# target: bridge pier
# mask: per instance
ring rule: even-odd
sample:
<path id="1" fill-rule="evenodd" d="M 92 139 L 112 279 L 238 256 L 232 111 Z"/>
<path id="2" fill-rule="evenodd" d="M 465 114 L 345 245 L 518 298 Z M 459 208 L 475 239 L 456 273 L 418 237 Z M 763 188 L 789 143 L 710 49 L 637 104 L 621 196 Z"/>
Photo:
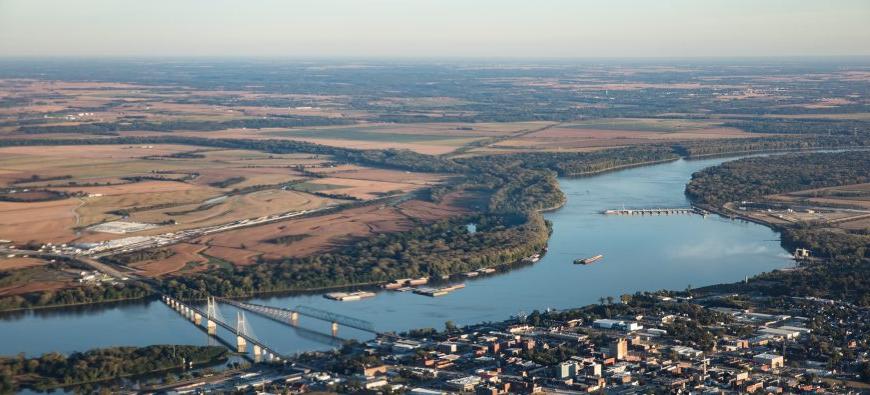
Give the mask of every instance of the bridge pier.
<path id="1" fill-rule="evenodd" d="M 245 339 L 241 336 L 237 336 L 237 352 L 242 353 L 246 352 L 247 347 L 247 343 Z"/>
<path id="2" fill-rule="evenodd" d="M 290 315 L 291 324 L 294 326 L 298 326 L 299 314 L 298 312 L 294 311 L 292 311 Z"/>
<path id="3" fill-rule="evenodd" d="M 255 344 L 254 343 L 252 352 L 254 357 L 255 362 L 260 362 L 261 359 L 263 354 L 263 350 L 259 345 Z"/>
<path id="4" fill-rule="evenodd" d="M 206 325 L 207 333 L 210 335 L 215 336 L 216 334 L 216 330 L 217 326 L 215 322 L 209 319 L 207 320 L 206 321 Z"/>
<path id="5" fill-rule="evenodd" d="M 202 318 L 202 317 L 198 312 L 194 312 L 193 319 L 194 324 L 198 326 L 200 325 Z"/>
<path id="6" fill-rule="evenodd" d="M 277 353 L 276 353 L 272 351 L 269 351 L 265 353 L 266 358 L 264 360 L 269 363 L 279 363 L 282 361 L 281 360 Z"/>
<path id="7" fill-rule="evenodd" d="M 337 322 L 332 322 L 331 327 L 332 336 L 337 338 L 339 326 Z"/>

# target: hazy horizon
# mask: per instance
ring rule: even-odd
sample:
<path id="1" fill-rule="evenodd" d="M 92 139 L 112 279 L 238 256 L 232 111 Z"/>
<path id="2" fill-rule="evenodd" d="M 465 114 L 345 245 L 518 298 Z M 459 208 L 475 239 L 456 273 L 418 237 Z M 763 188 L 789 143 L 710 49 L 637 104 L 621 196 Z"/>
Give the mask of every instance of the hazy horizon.
<path id="1" fill-rule="evenodd" d="M 313 2 L 265 0 L 249 1 L 225 0 L 208 1 L 188 0 L 85 0 L 72 2 L 59 0 L 0 0 L 0 56 L 7 58 L 32 57 L 131 57 L 302 58 L 421 59 L 446 58 L 469 59 L 642 59 L 861 57 L 870 55 L 870 1 L 845 0 L 829 3 L 802 0 L 786 1 L 711 0 L 702 2 L 683 0 L 652 2 L 637 0 L 601 1 L 546 0 L 537 2 L 481 0 L 467 3 L 459 0 L 376 1 L 328 0 Z"/>

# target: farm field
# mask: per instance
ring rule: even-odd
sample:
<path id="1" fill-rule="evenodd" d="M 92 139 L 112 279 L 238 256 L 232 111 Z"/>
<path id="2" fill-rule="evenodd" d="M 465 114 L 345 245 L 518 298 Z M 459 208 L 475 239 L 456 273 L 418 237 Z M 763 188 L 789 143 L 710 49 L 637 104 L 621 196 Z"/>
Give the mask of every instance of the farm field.
<path id="1" fill-rule="evenodd" d="M 504 138 L 519 133 L 536 130 L 555 124 L 554 122 L 495 122 L 491 123 L 431 123 L 409 124 L 376 124 L 364 123 L 348 126 L 333 126 L 302 128 L 229 129 L 205 132 L 177 131 L 172 135 L 205 138 L 225 138 L 263 140 L 292 140 L 345 148 L 365 150 L 372 149 L 405 149 L 429 155 L 441 155 L 450 153 L 466 145 L 494 138 Z M 144 131 L 120 132 L 121 136 L 161 136 L 165 134 Z"/>
<path id="2" fill-rule="evenodd" d="M 92 121 L 105 122 L 128 119 L 163 121 L 207 119 L 211 120 L 274 115 L 300 115 L 330 117 L 341 117 L 345 114 L 336 107 L 345 99 L 340 96 L 260 93 L 241 90 L 233 91 L 198 90 L 178 85 L 161 85 L 107 82 L 44 80 L 24 79 L 0 79 L 0 90 L 5 98 L 22 98 L 39 97 L 38 103 L 23 101 L 19 104 L 0 108 L 0 116 L 26 114 L 45 115 L 51 123 L 77 124 Z M 286 107 L 263 105 L 244 105 L 244 101 L 253 102 L 265 100 L 290 100 L 305 104 L 314 104 L 318 107 L 308 106 Z M 215 98 L 228 97 L 241 99 L 242 104 L 228 105 L 180 102 L 193 97 L 212 102 Z"/>
<path id="3" fill-rule="evenodd" d="M 482 153 L 505 151 L 510 152 L 537 151 L 584 151 L 612 147 L 659 143 L 663 141 L 675 141 L 757 137 L 764 135 L 756 133 L 749 133 L 735 128 L 723 127 L 718 122 L 668 119 L 623 119 L 590 120 L 560 124 L 551 128 L 500 141 L 488 146 L 474 149 L 469 152 Z"/>
<path id="4" fill-rule="evenodd" d="M 515 122 L 513 123 L 440 123 L 402 124 L 366 124 L 351 126 L 298 129 L 261 133 L 274 138 L 282 138 L 305 141 L 326 145 L 360 149 L 381 149 L 386 148 L 407 149 L 425 154 L 436 155 L 449 153 L 464 145 L 487 138 L 508 136 L 526 130 L 534 130 L 553 123 L 541 122 Z"/>
<path id="5" fill-rule="evenodd" d="M 26 242 L 38 240 L 41 242 L 62 243 L 70 241 L 75 237 L 76 217 L 76 209 L 80 203 L 77 199 L 65 199 L 57 201 L 25 203 L 11 202 L 0 202 L 0 239 L 11 240 L 18 242 Z"/>
<path id="6" fill-rule="evenodd" d="M 0 278 L 0 297 L 20 295 L 35 292 L 52 291 L 76 286 L 75 281 L 76 277 L 70 269 L 62 270 L 58 268 L 49 267 L 45 261 L 39 262 L 31 260 L 25 261 L 21 258 L 5 259 L 0 257 L 0 273 L 6 274 Z M 14 265 L 18 267 L 5 268 L 7 261 L 11 261 L 10 266 Z"/>
<path id="7" fill-rule="evenodd" d="M 238 265 L 250 265 L 258 258 L 269 259 L 279 259 L 283 257 L 300 257 L 328 251 L 348 245 L 358 239 L 385 233 L 407 230 L 419 225 L 453 216 L 471 213 L 478 196 L 464 194 L 450 194 L 439 204 L 417 200 L 404 201 L 396 205 L 371 205 L 349 209 L 334 213 L 306 218 L 289 220 L 201 237 L 190 243 L 200 247 L 200 257 L 210 257 Z M 192 250 L 189 244 L 180 244 L 169 248 L 180 255 Z M 175 262 L 176 271 L 184 266 Z M 174 264 L 160 264 L 164 268 Z M 187 261 L 194 261 L 192 257 L 186 257 Z M 209 261 L 204 258 L 200 261 Z"/>
<path id="8" fill-rule="evenodd" d="M 183 243 L 172 246 L 172 255 L 167 258 L 134 262 L 128 266 L 136 270 L 139 274 L 150 277 L 157 277 L 171 273 L 178 273 L 184 271 L 193 271 L 199 269 L 206 269 L 203 265 L 208 262 L 208 259 L 198 254 L 206 248 L 201 246 Z"/>
<path id="9" fill-rule="evenodd" d="M 392 193 L 408 192 L 443 181 L 442 175 L 418 174 L 353 166 L 339 169 L 328 157 L 306 154 L 268 154 L 256 151 L 220 149 L 178 145 L 100 145 L 90 146 L 0 147 L 0 238 L 20 242 L 63 243 L 104 241 L 134 235 L 153 235 L 302 210 L 308 210 L 348 202 L 352 199 L 370 199 Z M 132 233 L 113 233 L 90 231 L 93 225 L 119 220 L 134 223 L 155 225 Z M 323 179 L 300 173 L 300 167 L 310 171 L 338 170 Z"/>
<path id="10" fill-rule="evenodd" d="M 28 257 L 14 257 L 10 258 L 6 257 L 0 257 L 0 272 L 5 271 L 21 269 L 38 266 L 42 266 L 48 264 L 48 261 L 40 258 Z"/>

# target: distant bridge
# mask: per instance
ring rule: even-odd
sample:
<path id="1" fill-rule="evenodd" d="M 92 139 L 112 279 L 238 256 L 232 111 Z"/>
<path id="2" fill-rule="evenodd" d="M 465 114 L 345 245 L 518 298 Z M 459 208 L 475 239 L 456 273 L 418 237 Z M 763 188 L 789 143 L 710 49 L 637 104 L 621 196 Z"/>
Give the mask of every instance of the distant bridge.
<path id="1" fill-rule="evenodd" d="M 606 210 L 602 214 L 611 215 L 666 215 L 689 214 L 699 213 L 694 207 L 682 208 L 660 208 L 638 209 L 625 209 L 627 208 Z"/>
<path id="2" fill-rule="evenodd" d="M 311 307 L 298 305 L 295 309 L 299 314 L 324 321 L 337 323 L 349 327 L 374 334 L 378 333 L 371 322 L 315 308 Z"/>

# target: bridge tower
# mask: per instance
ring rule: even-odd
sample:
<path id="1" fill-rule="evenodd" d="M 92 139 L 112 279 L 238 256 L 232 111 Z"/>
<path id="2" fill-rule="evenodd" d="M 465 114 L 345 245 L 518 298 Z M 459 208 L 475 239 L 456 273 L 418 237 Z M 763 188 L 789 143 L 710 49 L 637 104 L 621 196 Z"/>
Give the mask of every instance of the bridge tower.
<path id="1" fill-rule="evenodd" d="M 243 312 L 239 311 L 237 314 L 237 323 L 236 327 L 237 341 L 237 352 L 244 353 L 246 349 L 247 344 L 245 338 L 241 335 L 247 335 L 246 326 L 247 328 L 246 320 Z"/>
<path id="2" fill-rule="evenodd" d="M 217 326 L 215 320 L 218 315 L 216 303 L 214 297 L 207 297 L 206 321 L 206 325 L 207 333 L 212 336 L 216 335 L 216 330 Z"/>

